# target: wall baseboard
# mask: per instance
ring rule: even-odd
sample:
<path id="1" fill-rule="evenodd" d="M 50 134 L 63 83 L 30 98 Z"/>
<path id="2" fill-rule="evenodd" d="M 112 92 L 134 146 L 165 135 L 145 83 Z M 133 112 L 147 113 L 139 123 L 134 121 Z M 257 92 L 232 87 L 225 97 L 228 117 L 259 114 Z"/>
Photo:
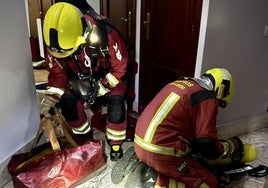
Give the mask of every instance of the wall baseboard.
<path id="1" fill-rule="evenodd" d="M 258 115 L 251 117 L 228 123 L 217 126 L 219 138 L 224 139 L 225 139 L 229 138 L 233 136 L 237 136 L 249 133 L 263 128 L 268 127 L 268 113 L 263 113 L 265 114 Z M 11 180 L 11 178 L 7 170 L 7 165 L 10 159 L 10 158 L 0 164 L 0 187 L 2 187 L 6 184 Z M 22 148 L 17 152 L 15 153 L 19 153 L 29 151 L 33 143 L 33 141 L 31 141 Z M 137 104 L 134 104 L 134 110 L 137 110 Z M 45 141 L 44 139 L 43 142 Z"/>
<path id="2" fill-rule="evenodd" d="M 237 121 L 229 122 L 231 123 L 222 124 L 217 127 L 218 131 L 219 138 L 224 139 L 231 138 L 229 137 L 237 136 L 249 133 L 263 128 L 268 127 L 268 113 L 265 113 L 261 114 L 246 118 Z"/>

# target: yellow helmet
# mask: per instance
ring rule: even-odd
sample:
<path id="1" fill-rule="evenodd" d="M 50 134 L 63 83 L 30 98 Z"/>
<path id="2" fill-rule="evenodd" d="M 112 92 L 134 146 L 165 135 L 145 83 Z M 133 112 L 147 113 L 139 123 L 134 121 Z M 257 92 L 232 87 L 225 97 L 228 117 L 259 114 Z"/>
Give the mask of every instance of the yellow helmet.
<path id="1" fill-rule="evenodd" d="M 43 28 L 44 40 L 49 52 L 54 56 L 58 58 L 63 58 L 68 56 L 72 54 L 77 50 L 79 46 L 86 43 L 89 28 L 82 14 L 79 9 L 68 3 L 60 2 L 56 3 L 49 8 L 45 16 L 44 21 Z"/>
<path id="2" fill-rule="evenodd" d="M 203 76 L 205 76 L 209 78 L 212 81 L 213 85 L 214 92 L 216 93 L 216 98 L 228 104 L 231 100 L 234 92 L 234 83 L 233 78 L 229 71 L 227 69 L 223 68 L 214 68 L 207 70 Z"/>

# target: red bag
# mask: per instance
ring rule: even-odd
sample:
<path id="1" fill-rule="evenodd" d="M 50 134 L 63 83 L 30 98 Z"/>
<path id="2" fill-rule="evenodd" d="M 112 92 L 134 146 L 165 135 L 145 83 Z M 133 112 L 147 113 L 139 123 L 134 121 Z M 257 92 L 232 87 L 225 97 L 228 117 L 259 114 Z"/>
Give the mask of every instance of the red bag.
<path id="1" fill-rule="evenodd" d="M 85 144 L 80 146 L 73 147 L 69 144 L 67 149 L 63 149 L 59 151 L 55 151 L 51 148 L 52 144 L 48 143 L 43 144 L 39 146 L 33 148 L 30 152 L 13 155 L 10 160 L 8 164 L 8 171 L 12 177 L 13 183 L 15 188 L 30 188 L 47 188 L 51 187 L 56 188 L 64 188 L 69 187 L 74 184 L 91 174 L 102 167 L 106 164 L 106 157 L 104 153 L 103 141 L 90 141 Z M 66 145 L 66 143 L 61 143 L 61 147 L 64 144 Z"/>

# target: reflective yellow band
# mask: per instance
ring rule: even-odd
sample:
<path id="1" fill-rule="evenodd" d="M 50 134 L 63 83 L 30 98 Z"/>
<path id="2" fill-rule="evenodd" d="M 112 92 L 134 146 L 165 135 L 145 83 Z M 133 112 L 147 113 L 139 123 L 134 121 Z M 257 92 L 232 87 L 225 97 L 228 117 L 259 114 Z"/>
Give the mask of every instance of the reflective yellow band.
<path id="1" fill-rule="evenodd" d="M 186 187 L 184 183 L 178 181 L 170 178 L 169 181 L 169 188 L 185 188 Z"/>
<path id="2" fill-rule="evenodd" d="M 177 188 L 186 188 L 186 185 L 185 184 L 181 182 L 177 182 Z"/>
<path id="3" fill-rule="evenodd" d="M 46 94 L 51 95 L 55 94 L 56 95 L 59 97 L 60 97 L 64 94 L 64 90 L 59 88 L 53 87 L 48 87 L 46 91 Z"/>
<path id="4" fill-rule="evenodd" d="M 155 185 L 154 188 L 168 188 L 165 186 Z"/>
<path id="5" fill-rule="evenodd" d="M 119 82 L 119 81 L 113 74 L 109 73 L 106 75 L 106 78 L 109 83 L 112 87 L 115 87 Z"/>
<path id="6" fill-rule="evenodd" d="M 150 123 L 147 129 L 145 134 L 144 139 L 147 142 L 151 142 L 156 131 L 159 125 L 167 115 L 176 103 L 180 98 L 180 96 L 173 92 L 171 92 L 167 98 L 164 101 L 159 108 L 150 122 Z"/>
<path id="7" fill-rule="evenodd" d="M 174 148 L 170 147 L 161 146 L 149 143 L 145 141 L 141 138 L 139 136 L 135 135 L 134 142 L 142 148 L 153 153 L 155 153 L 165 155 L 180 157 L 189 153 L 189 149 L 187 145 L 186 153 L 181 150 L 179 150 L 176 154 Z"/>
<path id="8" fill-rule="evenodd" d="M 106 128 L 106 135 L 109 140 L 125 140 L 126 138 L 126 129 L 124 130 L 119 130 L 121 131 L 115 130 L 111 130 L 113 129 Z"/>
<path id="9" fill-rule="evenodd" d="M 155 185 L 155 187 L 153 188 L 186 188 L 186 185 L 183 183 L 182 183 L 170 178 L 169 180 L 169 184 L 168 187 L 159 185 Z"/>
<path id="10" fill-rule="evenodd" d="M 90 132 L 91 128 L 91 126 L 89 122 L 87 120 L 83 125 L 77 128 L 72 128 L 72 132 L 75 134 L 84 134 Z"/>
<path id="11" fill-rule="evenodd" d="M 199 187 L 200 188 L 210 188 L 206 183 L 202 183 Z"/>

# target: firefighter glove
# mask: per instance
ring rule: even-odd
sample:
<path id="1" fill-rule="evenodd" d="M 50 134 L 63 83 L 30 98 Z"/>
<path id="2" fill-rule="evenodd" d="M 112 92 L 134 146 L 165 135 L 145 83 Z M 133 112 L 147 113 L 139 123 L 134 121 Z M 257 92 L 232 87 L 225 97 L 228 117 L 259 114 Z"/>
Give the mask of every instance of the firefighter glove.
<path id="1" fill-rule="evenodd" d="M 111 88 L 112 86 L 112 88 L 117 86 L 119 83 L 119 81 L 113 74 L 109 73 L 107 74 L 106 74 L 105 78 L 106 78 L 110 86 Z"/>
<path id="2" fill-rule="evenodd" d="M 50 118 L 52 114 L 51 111 L 52 113 L 52 109 L 54 109 L 57 102 L 58 104 L 59 100 L 52 97 L 53 96 L 45 95 L 45 97 L 41 100 L 40 105 L 40 110 L 41 116 L 45 117 Z"/>
<path id="3" fill-rule="evenodd" d="M 97 95 L 98 97 L 103 96 L 109 92 L 110 90 L 103 85 L 101 81 L 98 81 L 98 94 Z"/>

